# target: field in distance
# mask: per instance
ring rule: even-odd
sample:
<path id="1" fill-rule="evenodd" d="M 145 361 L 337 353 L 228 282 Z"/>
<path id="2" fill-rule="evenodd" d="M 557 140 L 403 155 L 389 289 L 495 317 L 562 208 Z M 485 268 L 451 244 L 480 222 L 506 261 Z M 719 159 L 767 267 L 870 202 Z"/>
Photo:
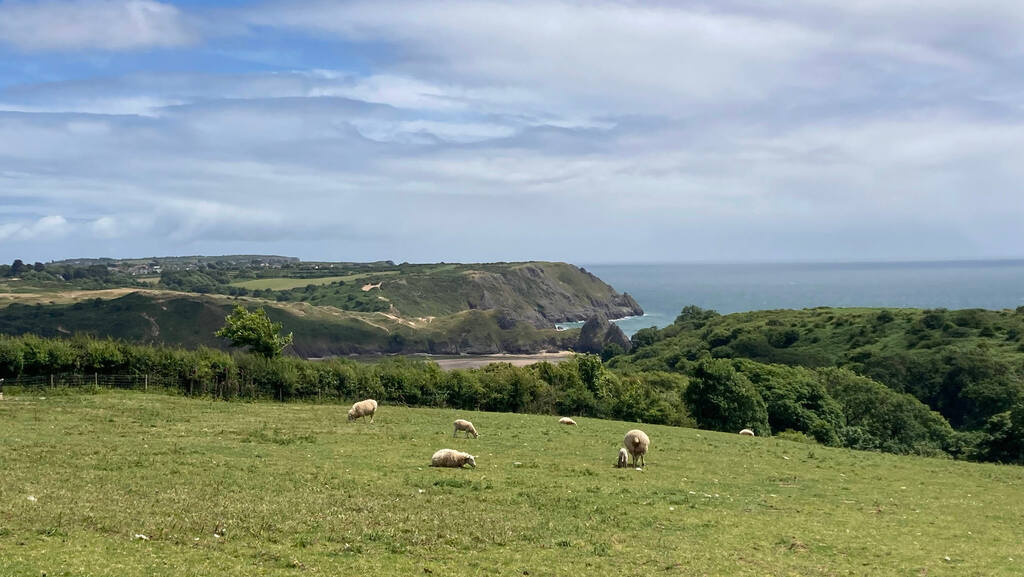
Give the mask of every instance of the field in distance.
<path id="1" fill-rule="evenodd" d="M 579 427 L 559 426 L 554 417 L 381 406 L 375 423 L 346 423 L 343 405 L 220 402 L 131 392 L 39 396 L 10 391 L 0 406 L 4 432 L 0 437 L 0 575 L 292 575 L 307 572 L 326 575 L 634 575 L 1021 575 L 1024 558 L 1023 468 L 877 454 L 689 429 L 642 425 L 653 440 L 645 471 L 613 468 L 615 454 L 630 423 L 577 418 Z M 442 446 L 465 450 L 477 456 L 477 470 L 430 469 L 430 455 Z M 452 439 L 452 420 L 470 418 L 480 431 L 479 439 Z"/>
<path id="2" fill-rule="evenodd" d="M 374 273 L 361 273 L 339 276 L 331 276 L 312 278 L 300 278 L 282 277 L 264 278 L 233 282 L 230 286 L 236 286 L 254 290 L 289 290 L 311 285 L 315 286 L 326 285 L 338 282 L 350 282 L 371 276 L 375 278 L 396 275 L 399 271 L 383 271 Z"/>

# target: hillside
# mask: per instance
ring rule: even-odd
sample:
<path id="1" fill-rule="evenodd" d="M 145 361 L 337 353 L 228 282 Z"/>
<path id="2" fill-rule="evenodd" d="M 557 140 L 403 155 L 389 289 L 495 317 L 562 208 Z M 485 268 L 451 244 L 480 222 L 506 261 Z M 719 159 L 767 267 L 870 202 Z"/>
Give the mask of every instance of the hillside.
<path id="1" fill-rule="evenodd" d="M 687 372 L 700 356 L 740 359 L 810 368 L 836 366 L 846 368 L 881 382 L 897 392 L 909 393 L 943 415 L 958 430 L 999 432 L 1011 411 L 1024 400 L 1024 308 L 1015 311 L 890 309 L 817 309 L 765 311 L 724 315 L 687 306 L 674 324 L 661 330 L 645 329 L 633 336 L 634 351 L 611 360 L 610 365 L 621 370 L 665 370 Z"/>
<path id="2" fill-rule="evenodd" d="M 343 405 L 228 403 L 137 393 L 28 397 L 9 391 L 0 408 L 6 429 L 0 440 L 2 523 L 0 573 L 7 575 L 285 575 L 310 574 L 445 575 L 714 575 L 1019 576 L 1024 505 L 1019 498 L 1024 468 L 877 454 L 673 427 L 643 425 L 653 440 L 645 471 L 612 468 L 615 453 L 631 423 L 580 418 L 578 427 L 558 426 L 553 417 L 382 406 L 375 423 L 345 423 Z M 478 456 L 476 469 L 448 470 L 428 467 L 431 453 L 441 447 L 460 448 Z M 451 421 L 459 417 L 471 419 L 481 432 L 480 439 L 451 438 Z"/>
<path id="3" fill-rule="evenodd" d="M 554 323 L 602 315 L 614 318 L 643 313 L 629 294 L 620 294 L 592 274 L 570 264 L 550 262 L 418 265 L 389 263 L 304 263 L 279 257 L 236 256 L 125 260 L 87 259 L 45 265 L 0 279 L 0 308 L 0 332 L 11 334 L 37 333 L 48 337 L 84 333 L 147 343 L 223 346 L 213 335 L 234 303 L 265 307 L 272 318 L 296 334 L 294 352 L 306 356 L 385 352 L 394 353 L 482 354 L 503 352 L 526 353 L 573 347 L 578 331 L 554 331 Z"/>
<path id="4" fill-rule="evenodd" d="M 83 334 L 120 339 L 135 343 L 179 345 L 190 348 L 200 346 L 227 349 L 227 342 L 214 336 L 234 306 L 263 307 L 274 321 L 282 323 L 285 331 L 296 333 L 291 351 L 304 358 L 334 355 L 384 353 L 483 354 L 503 352 L 526 353 L 548 350 L 563 350 L 575 344 L 578 331 L 541 330 L 525 323 L 501 328 L 495 311 L 470 311 L 428 320 L 409 320 L 385 313 L 364 313 L 302 303 L 281 303 L 246 297 L 187 294 L 169 291 L 142 290 L 125 293 L 104 291 L 108 299 L 86 295 L 67 304 L 33 305 L 14 303 L 0 310 L 0 333 L 14 335 L 33 333 L 47 338 Z"/>

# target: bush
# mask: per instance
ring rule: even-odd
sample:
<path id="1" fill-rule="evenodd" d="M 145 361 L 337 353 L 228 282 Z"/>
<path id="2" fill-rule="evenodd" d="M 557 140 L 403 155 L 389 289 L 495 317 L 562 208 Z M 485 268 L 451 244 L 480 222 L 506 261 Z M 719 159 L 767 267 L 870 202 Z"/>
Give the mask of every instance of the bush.
<path id="1" fill-rule="evenodd" d="M 790 430 L 786 430 L 774 436 L 779 439 L 808 444 L 816 444 L 817 442 L 815 439 L 799 431 Z"/>

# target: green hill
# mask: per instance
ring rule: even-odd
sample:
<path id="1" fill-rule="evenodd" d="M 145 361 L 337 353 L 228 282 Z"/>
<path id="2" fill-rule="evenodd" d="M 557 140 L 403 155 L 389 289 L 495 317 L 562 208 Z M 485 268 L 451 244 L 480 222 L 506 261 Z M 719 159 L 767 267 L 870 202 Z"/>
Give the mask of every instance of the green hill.
<path id="1" fill-rule="evenodd" d="M 147 343 L 222 347 L 223 343 L 212 336 L 233 304 L 265 307 L 272 318 L 296 334 L 294 352 L 306 356 L 370 353 L 426 353 L 449 354 L 526 353 L 571 348 L 579 331 L 555 331 L 555 323 L 602 315 L 613 318 L 643 313 L 629 294 L 620 294 L 592 274 L 570 264 L 545 262 L 476 264 L 306 263 L 275 257 L 182 257 L 167 259 L 113 261 L 92 259 L 48 265 L 24 278 L 0 278 L 0 333 L 57 336 L 83 333 Z M 87 280 L 103 290 L 73 290 L 77 285 L 56 273 L 69 267 L 95 275 Z M 145 288 L 129 273 L 150 274 L 156 271 L 162 276 L 154 288 Z"/>
<path id="2" fill-rule="evenodd" d="M 645 471 L 612 468 L 623 434 L 636 424 L 580 418 L 578 427 L 558 426 L 554 417 L 381 406 L 375 423 L 345 423 L 345 406 L 296 403 L 229 403 L 138 393 L 26 396 L 10 389 L 0 408 L 5 433 L 0 436 L 0 503 L 0 575 L 204 575 L 580 575 L 842 575 L 1015 576 L 1021 574 L 1024 503 L 1019 498 L 1024 468 L 915 457 L 902 457 L 681 428 L 643 425 L 652 442 Z M 442 446 L 463 449 L 478 456 L 475 471 L 429 468 L 430 455 Z M 451 438 L 452 419 L 470 418 L 481 433 L 480 439 Z"/>
<path id="3" fill-rule="evenodd" d="M 192 348 L 203 346 L 226 349 L 227 342 L 214 336 L 234 306 L 263 307 L 274 321 L 283 323 L 285 331 L 296 333 L 292 350 L 302 357 L 318 357 L 332 355 L 386 353 L 482 354 L 503 352 L 526 353 L 548 350 L 563 350 L 574 345 L 578 332 L 534 328 L 531 324 L 518 323 L 502 327 L 496 311 L 468 311 L 426 321 L 410 321 L 385 313 L 364 313 L 302 303 L 278 303 L 243 297 L 186 294 L 166 291 L 139 291 L 109 299 L 93 298 L 68 304 L 30 305 L 14 303 L 0 310 L 0 333 L 14 335 L 31 333 L 47 337 L 58 337 L 79 334 L 114 338 L 136 343 L 177 345 Z"/>
<path id="4" fill-rule="evenodd" d="M 810 368 L 840 366 L 880 382 L 898 392 L 909 393 L 943 415 L 956 429 L 1006 436 L 1017 411 L 1024 418 L 1024 311 L 890 309 L 817 309 L 764 311 L 723 315 L 688 306 L 672 325 L 661 330 L 645 329 L 633 336 L 634 351 L 611 360 L 610 366 L 629 371 L 661 370 L 689 372 L 700 357 L 740 359 Z M 741 371 L 757 364 L 737 365 Z"/>

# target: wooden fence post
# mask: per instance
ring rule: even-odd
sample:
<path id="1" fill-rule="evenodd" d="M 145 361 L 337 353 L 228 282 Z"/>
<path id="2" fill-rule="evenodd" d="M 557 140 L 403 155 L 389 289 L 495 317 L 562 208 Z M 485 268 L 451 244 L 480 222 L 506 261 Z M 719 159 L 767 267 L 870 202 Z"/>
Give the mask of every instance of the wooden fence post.
<path id="1" fill-rule="evenodd" d="M 148 372 L 145 376 L 144 386 L 144 390 L 147 391 L 148 391 L 148 387 L 149 377 Z"/>

